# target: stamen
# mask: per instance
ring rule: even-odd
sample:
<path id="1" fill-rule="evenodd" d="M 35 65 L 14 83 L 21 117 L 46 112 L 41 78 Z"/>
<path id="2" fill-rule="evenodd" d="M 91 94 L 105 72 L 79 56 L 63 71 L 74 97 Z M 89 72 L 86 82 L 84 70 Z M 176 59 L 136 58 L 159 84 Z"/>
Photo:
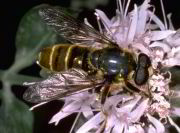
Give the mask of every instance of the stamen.
<path id="1" fill-rule="evenodd" d="M 165 12 L 163 2 L 164 1 L 160 0 L 162 12 L 164 21 L 165 29 L 167 29 L 167 22 Z"/>
<path id="2" fill-rule="evenodd" d="M 70 130 L 69 133 L 72 133 L 74 130 L 75 125 L 76 126 L 77 121 L 78 121 L 81 114 L 81 112 L 79 112 L 76 117 Z"/>
<path id="3" fill-rule="evenodd" d="M 126 17 L 129 6 L 131 0 L 127 0 L 129 1 L 127 2 L 124 14 L 124 20 L 125 18 Z"/>
<path id="4" fill-rule="evenodd" d="M 149 21 L 146 25 L 146 30 L 147 28 L 149 33 L 151 29 L 147 27 L 151 26 L 150 25 L 153 17 L 153 15 L 155 12 L 155 7 L 154 6 L 150 6 L 153 8 L 152 14 L 150 16 Z"/>
<path id="5" fill-rule="evenodd" d="M 122 13 L 120 14 L 124 14 L 124 13 L 121 0 L 117 0 L 117 8 L 119 11 L 120 12 Z"/>
<path id="6" fill-rule="evenodd" d="M 49 102 L 43 102 L 38 104 L 37 104 L 29 109 L 31 111 L 38 107 L 47 103 Z"/>
<path id="7" fill-rule="evenodd" d="M 95 12 L 94 14 L 95 14 L 97 18 L 97 22 L 100 33 L 103 34 L 103 31 L 101 26 L 99 14 Z"/>
<path id="8" fill-rule="evenodd" d="M 171 30 L 175 30 L 171 19 L 172 14 L 171 13 L 167 15 L 167 17 L 169 25 L 169 29 Z"/>
<path id="9" fill-rule="evenodd" d="M 94 14 L 97 16 L 97 21 L 100 33 L 103 34 L 104 34 L 101 26 L 100 21 L 101 20 L 104 25 L 106 30 L 107 30 L 107 33 L 110 33 L 112 38 L 110 38 L 116 42 L 118 40 L 113 36 L 115 35 L 111 32 L 110 27 L 105 23 L 107 22 L 102 21 L 104 20 L 100 18 L 99 14 L 95 12 Z"/>

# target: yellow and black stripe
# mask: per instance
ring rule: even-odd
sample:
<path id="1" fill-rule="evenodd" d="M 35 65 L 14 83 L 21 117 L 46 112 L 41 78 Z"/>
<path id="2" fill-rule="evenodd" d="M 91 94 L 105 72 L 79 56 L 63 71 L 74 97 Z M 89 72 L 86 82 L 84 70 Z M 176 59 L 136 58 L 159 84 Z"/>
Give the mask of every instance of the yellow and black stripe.
<path id="1" fill-rule="evenodd" d="M 63 71 L 73 67 L 74 68 L 80 68 L 86 71 L 89 69 L 88 66 L 88 54 L 90 51 L 91 50 L 87 47 L 79 46 L 80 45 L 63 44 L 65 45 L 60 44 L 59 45 L 55 45 L 51 47 L 44 48 L 39 54 L 38 60 L 38 64 L 42 67 L 52 71 Z"/>

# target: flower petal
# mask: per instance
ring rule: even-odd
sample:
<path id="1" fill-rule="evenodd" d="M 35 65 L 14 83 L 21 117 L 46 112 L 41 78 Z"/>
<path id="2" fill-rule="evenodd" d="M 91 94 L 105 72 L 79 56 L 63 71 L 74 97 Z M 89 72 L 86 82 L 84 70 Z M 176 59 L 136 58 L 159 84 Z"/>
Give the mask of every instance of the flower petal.
<path id="1" fill-rule="evenodd" d="M 145 29 L 147 18 L 148 17 L 147 14 L 147 10 L 149 6 L 149 4 L 147 4 L 151 1 L 149 0 L 145 0 L 144 2 L 140 7 L 139 13 L 138 16 L 139 17 L 138 20 L 137 25 L 138 25 L 136 30 L 136 34 L 141 35 L 145 33 Z"/>
<path id="2" fill-rule="evenodd" d="M 76 133 L 85 133 L 89 131 L 89 130 L 94 128 L 98 125 L 105 119 L 104 114 L 103 114 L 100 112 L 98 113 L 93 117 L 90 119 L 79 128 Z"/>
<path id="3" fill-rule="evenodd" d="M 174 58 L 171 58 L 167 59 L 163 61 L 163 65 L 167 67 L 172 67 L 178 65 L 180 65 L 180 59 Z"/>
<path id="4" fill-rule="evenodd" d="M 128 34 L 127 38 L 127 42 L 129 42 L 129 43 L 133 41 L 135 35 L 137 24 L 138 14 L 137 7 L 138 6 L 134 5 L 133 15 L 131 24 L 130 25 Z"/>
<path id="5" fill-rule="evenodd" d="M 166 42 L 167 41 L 169 45 L 174 46 L 175 46 L 175 47 L 180 45 L 180 29 L 178 29 L 177 31 L 176 29 L 176 34 L 174 34 L 166 38 Z"/>
<path id="6" fill-rule="evenodd" d="M 150 53 L 149 49 L 148 49 L 141 43 L 135 43 L 131 46 L 133 46 L 133 48 L 135 48 L 141 51 L 141 52 L 147 54 L 145 55 L 150 55 Z"/>
<path id="7" fill-rule="evenodd" d="M 148 13 L 149 15 L 155 23 L 159 26 L 160 30 L 165 30 L 165 26 L 161 20 L 152 12 L 149 10 L 148 9 Z"/>
<path id="8" fill-rule="evenodd" d="M 165 128 L 163 124 L 158 120 L 154 117 L 148 114 L 147 115 L 147 116 L 150 122 L 152 122 L 152 123 L 156 129 L 156 133 L 164 133 L 165 132 Z"/>
<path id="9" fill-rule="evenodd" d="M 101 20 L 104 25 L 106 29 L 106 31 L 110 31 L 109 30 L 112 24 L 111 22 L 105 14 L 105 13 L 100 10 L 97 9 L 95 10 L 97 14 L 98 14 L 101 19 Z"/>
<path id="10" fill-rule="evenodd" d="M 93 117 L 94 115 L 92 110 L 91 107 L 85 104 L 86 105 L 82 105 L 81 108 L 81 110 L 84 116 L 84 117 L 88 119 Z"/>
<path id="11" fill-rule="evenodd" d="M 130 115 L 132 116 L 130 116 L 132 120 L 132 121 L 137 122 L 144 113 L 146 109 L 147 110 L 149 99 L 144 99 L 146 100 L 142 100 L 144 101 L 140 103 L 134 111 L 132 111 Z"/>
<path id="12" fill-rule="evenodd" d="M 117 122 L 114 127 L 112 131 L 112 133 L 122 133 L 124 128 L 124 123 Z"/>
<path id="13" fill-rule="evenodd" d="M 151 39 L 152 41 L 156 41 L 161 40 L 166 38 L 172 34 L 176 33 L 176 31 L 170 30 L 165 30 L 163 31 L 153 31 L 151 32 L 152 36 Z"/>
<path id="14" fill-rule="evenodd" d="M 156 41 L 152 43 L 149 47 L 153 48 L 154 47 L 158 47 L 162 48 L 164 52 L 169 52 L 171 49 L 171 47 L 165 43 L 159 42 L 160 41 Z"/>
<path id="15" fill-rule="evenodd" d="M 77 112 L 80 107 L 80 103 L 75 101 L 76 102 L 73 102 L 70 104 L 64 107 L 63 106 L 63 110 L 62 108 L 58 113 L 53 116 L 49 122 L 49 124 L 52 123 L 56 122 L 55 123 L 55 125 L 57 125 L 61 119 L 62 119 L 70 115 L 75 112 Z"/>

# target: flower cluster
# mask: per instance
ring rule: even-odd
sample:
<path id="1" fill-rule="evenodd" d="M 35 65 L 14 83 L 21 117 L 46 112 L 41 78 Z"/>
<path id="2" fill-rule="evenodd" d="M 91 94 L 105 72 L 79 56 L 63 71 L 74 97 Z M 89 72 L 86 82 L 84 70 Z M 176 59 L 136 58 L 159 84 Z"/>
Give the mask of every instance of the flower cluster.
<path id="1" fill-rule="evenodd" d="M 172 106 L 170 102 L 171 97 L 180 97 L 179 93 L 171 89 L 169 85 L 171 81 L 171 72 L 166 69 L 166 71 L 161 71 L 165 68 L 174 67 L 172 66 L 180 65 L 180 32 L 175 30 L 171 22 L 170 15 L 167 16 L 168 22 L 168 25 L 164 17 L 165 22 L 163 23 L 154 13 L 155 8 L 150 4 L 150 0 L 145 0 L 140 6 L 134 5 L 134 9 L 128 13 L 128 9 L 130 2 L 130 0 L 125 4 L 121 0 L 117 0 L 117 6 L 116 15 L 111 19 L 108 18 L 103 11 L 96 9 L 95 15 L 97 16 L 97 21 L 99 25 L 99 31 L 113 41 L 118 44 L 119 47 L 123 49 L 127 49 L 134 52 L 137 57 L 141 53 L 145 53 L 151 59 L 151 67 L 148 81 L 145 85 L 141 86 L 141 90 L 147 90 L 148 94 L 145 96 L 138 94 L 131 95 L 127 93 L 115 93 L 108 97 L 102 110 L 100 102 L 97 98 L 98 94 L 89 92 L 87 91 L 69 96 L 63 99 L 65 103 L 62 109 L 51 119 L 49 123 L 55 123 L 56 126 L 59 122 L 59 121 L 73 113 L 83 114 L 87 121 L 75 132 L 78 133 L 94 132 L 99 133 L 103 131 L 105 133 L 122 133 L 120 132 L 129 133 L 142 133 L 146 132 L 151 133 L 163 133 L 167 132 L 167 125 L 171 125 L 175 127 L 178 132 L 180 133 L 180 127 L 172 120 L 171 116 L 180 116 L 180 108 Z M 85 18 L 85 23 L 91 26 L 86 19 Z M 103 28 L 101 25 L 102 22 Z"/>

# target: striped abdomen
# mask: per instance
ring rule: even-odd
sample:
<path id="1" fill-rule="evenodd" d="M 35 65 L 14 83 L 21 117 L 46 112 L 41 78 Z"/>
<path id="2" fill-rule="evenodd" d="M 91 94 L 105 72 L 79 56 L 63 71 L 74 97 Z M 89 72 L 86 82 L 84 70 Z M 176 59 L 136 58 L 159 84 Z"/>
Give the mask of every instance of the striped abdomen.
<path id="1" fill-rule="evenodd" d="M 73 67 L 74 68 L 80 68 L 84 70 L 88 70 L 87 57 L 88 57 L 89 49 L 86 47 L 82 47 L 82 46 L 66 44 L 65 45 L 59 44 L 61 45 L 55 45 L 51 47 L 44 48 L 39 54 L 38 63 L 41 67 L 48 69 L 52 71 L 63 71 Z"/>

